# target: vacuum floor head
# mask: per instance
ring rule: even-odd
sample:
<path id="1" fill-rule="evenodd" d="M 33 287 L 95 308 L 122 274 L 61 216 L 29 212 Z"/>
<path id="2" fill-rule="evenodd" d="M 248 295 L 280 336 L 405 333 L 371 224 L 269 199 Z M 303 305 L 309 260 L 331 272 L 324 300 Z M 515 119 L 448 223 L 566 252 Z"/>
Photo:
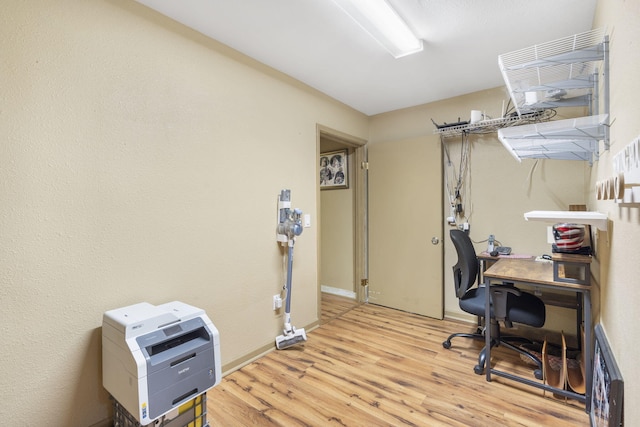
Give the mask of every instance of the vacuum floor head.
<path id="1" fill-rule="evenodd" d="M 299 343 L 305 342 L 307 339 L 306 334 L 304 328 L 300 328 L 302 329 L 297 329 L 293 332 L 289 334 L 283 335 L 276 337 L 276 348 L 279 350 L 285 349 L 295 345 Z"/>

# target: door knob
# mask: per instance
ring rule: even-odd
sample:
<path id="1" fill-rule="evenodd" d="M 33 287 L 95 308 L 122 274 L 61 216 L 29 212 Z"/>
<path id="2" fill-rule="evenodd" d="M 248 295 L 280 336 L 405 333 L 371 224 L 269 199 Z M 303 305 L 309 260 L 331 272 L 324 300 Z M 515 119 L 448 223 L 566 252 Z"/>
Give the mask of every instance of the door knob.
<path id="1" fill-rule="evenodd" d="M 434 246 L 435 245 L 439 244 L 440 240 L 438 237 L 432 237 L 431 242 Z"/>

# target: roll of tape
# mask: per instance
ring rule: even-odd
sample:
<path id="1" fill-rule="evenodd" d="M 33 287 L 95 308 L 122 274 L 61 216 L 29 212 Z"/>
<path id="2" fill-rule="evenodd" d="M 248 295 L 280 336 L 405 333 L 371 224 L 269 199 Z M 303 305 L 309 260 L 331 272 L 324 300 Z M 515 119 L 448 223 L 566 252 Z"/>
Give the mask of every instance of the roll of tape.
<path id="1" fill-rule="evenodd" d="M 598 200 L 602 200 L 602 185 L 601 181 L 597 181 L 595 185 L 595 189 L 596 199 Z"/>
<path id="2" fill-rule="evenodd" d="M 534 104 L 538 102 L 538 97 L 537 92 L 533 91 L 527 91 L 529 92 L 525 92 L 525 105 L 530 105 Z"/>
<path id="3" fill-rule="evenodd" d="M 605 184 L 605 200 L 611 200 L 613 193 L 613 177 L 612 179 L 611 177 L 606 179 Z"/>

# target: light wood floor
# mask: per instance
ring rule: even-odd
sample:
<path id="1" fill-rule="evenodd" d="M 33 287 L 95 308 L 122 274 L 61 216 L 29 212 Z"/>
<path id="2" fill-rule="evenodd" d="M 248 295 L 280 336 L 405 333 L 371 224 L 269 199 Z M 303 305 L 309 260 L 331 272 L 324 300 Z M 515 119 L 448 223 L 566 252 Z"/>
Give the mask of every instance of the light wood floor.
<path id="1" fill-rule="evenodd" d="M 541 391 L 506 379 L 494 378 L 491 383 L 472 372 L 481 344 L 465 338 L 454 339 L 450 350 L 443 349 L 442 343 L 450 333 L 474 330 L 469 324 L 436 320 L 378 306 L 366 304 L 353 307 L 346 301 L 326 294 L 323 298 L 322 326 L 308 333 L 308 342 L 280 351 L 274 351 L 224 378 L 219 385 L 207 393 L 207 420 L 211 426 L 452 426 L 589 426 L 589 421 L 583 406 L 572 400 L 565 402 Z M 512 369 L 533 379 L 532 371 L 515 356 L 500 348 L 494 353 L 494 365 L 502 369 Z"/>
<path id="2" fill-rule="evenodd" d="M 327 323 L 345 314 L 360 304 L 353 299 L 335 295 L 326 293 L 322 293 L 321 308 L 321 324 Z"/>

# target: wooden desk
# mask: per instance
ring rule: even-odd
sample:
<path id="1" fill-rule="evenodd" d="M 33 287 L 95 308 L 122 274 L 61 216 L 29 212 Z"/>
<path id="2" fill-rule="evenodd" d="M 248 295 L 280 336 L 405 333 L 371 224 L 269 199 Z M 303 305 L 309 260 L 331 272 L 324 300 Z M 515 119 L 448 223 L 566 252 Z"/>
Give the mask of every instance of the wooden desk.
<path id="1" fill-rule="evenodd" d="M 585 341 L 583 350 L 585 363 L 586 387 L 586 392 L 584 396 L 569 390 L 561 390 L 540 382 L 495 369 L 491 369 L 491 343 L 490 328 L 486 328 L 485 334 L 486 354 L 486 380 L 491 382 L 491 375 L 493 374 L 552 392 L 556 394 L 576 399 L 585 403 L 586 413 L 590 410 L 590 399 L 592 383 L 592 354 L 593 350 L 591 302 L 590 294 L 591 290 L 590 285 L 554 281 L 553 263 L 541 262 L 529 259 L 501 258 L 484 272 L 484 284 L 488 287 L 492 281 L 504 281 L 523 284 L 543 288 L 572 292 L 582 296 L 582 302 L 581 306 L 585 316 L 577 310 L 578 319 L 584 320 Z M 490 319 L 490 292 L 485 292 L 485 319 Z"/>
<path id="2" fill-rule="evenodd" d="M 542 295 L 538 295 L 543 301 L 547 305 L 577 310 L 578 309 L 582 310 L 582 298 L 578 295 L 573 295 L 554 293 L 543 293 Z M 519 254 L 501 255 L 493 257 L 485 251 L 477 255 L 479 262 L 478 283 L 484 286 L 484 271 L 501 259 L 525 259 L 533 261 L 536 257 L 531 255 Z M 582 320 L 581 316 L 578 316 L 577 321 L 576 333 L 580 334 L 580 325 L 582 324 Z M 551 261 L 538 261 L 543 262 L 551 263 Z M 480 325 L 480 319 L 478 324 Z"/>
<path id="3" fill-rule="evenodd" d="M 484 283 L 484 277 L 483 275 L 484 271 L 501 259 L 528 259 L 532 260 L 536 258 L 532 255 L 522 254 L 517 254 L 513 253 L 508 255 L 503 255 L 491 256 L 488 252 L 484 251 L 477 255 L 479 262 L 479 266 L 478 283 Z"/>

